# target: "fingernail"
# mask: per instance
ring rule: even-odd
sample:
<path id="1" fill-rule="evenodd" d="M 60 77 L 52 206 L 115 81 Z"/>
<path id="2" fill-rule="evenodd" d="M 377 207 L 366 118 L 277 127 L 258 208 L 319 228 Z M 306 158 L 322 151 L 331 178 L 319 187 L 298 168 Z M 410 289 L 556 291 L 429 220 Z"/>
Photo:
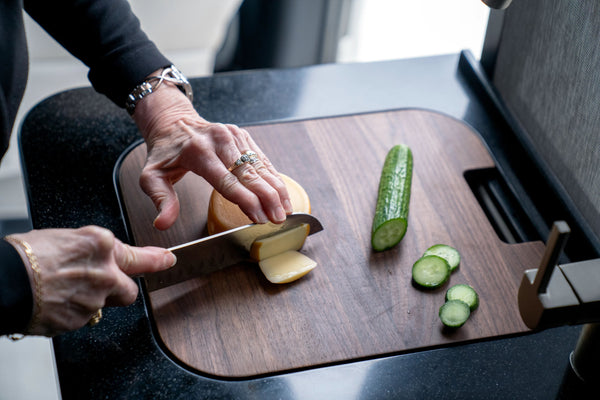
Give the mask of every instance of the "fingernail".
<path id="1" fill-rule="evenodd" d="M 171 252 L 167 250 L 166 253 L 168 258 L 169 256 L 171 262 L 170 267 L 172 267 L 177 263 L 177 259 L 175 255 Z"/>
<path id="2" fill-rule="evenodd" d="M 293 207 L 290 201 L 291 200 L 285 199 L 283 203 L 286 213 L 289 214 L 293 213 Z"/>
<path id="3" fill-rule="evenodd" d="M 269 220 L 269 219 L 265 213 L 263 212 L 265 211 L 260 210 L 256 215 L 256 222 L 260 224 L 264 224 L 268 222 Z"/>
<path id="4" fill-rule="evenodd" d="M 281 206 L 276 207 L 275 216 L 276 221 L 281 222 L 285 221 L 286 217 L 286 214 L 284 210 Z"/>

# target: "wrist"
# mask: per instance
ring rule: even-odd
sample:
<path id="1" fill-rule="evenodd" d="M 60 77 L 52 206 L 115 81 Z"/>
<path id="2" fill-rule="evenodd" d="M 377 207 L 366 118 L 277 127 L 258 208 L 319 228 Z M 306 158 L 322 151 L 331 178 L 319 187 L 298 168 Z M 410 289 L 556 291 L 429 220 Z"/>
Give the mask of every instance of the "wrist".
<path id="1" fill-rule="evenodd" d="M 166 84 L 157 89 L 151 96 L 148 96 L 141 100 L 136 107 L 135 113 L 131 116 L 143 137 L 147 140 L 156 133 L 164 132 L 164 127 L 173 126 L 178 121 L 187 121 L 189 117 L 197 114 L 192 104 L 186 96 L 176 87 L 170 84 Z"/>
<path id="2" fill-rule="evenodd" d="M 177 88 L 188 98 L 190 102 L 193 100 L 193 92 L 188 80 L 175 66 L 172 65 L 155 72 L 146 78 L 142 83 L 138 85 L 131 91 L 126 100 L 126 108 L 130 115 L 134 115 L 140 103 L 144 102 L 147 97 L 152 97 L 152 94 L 167 86 L 171 86 Z"/>

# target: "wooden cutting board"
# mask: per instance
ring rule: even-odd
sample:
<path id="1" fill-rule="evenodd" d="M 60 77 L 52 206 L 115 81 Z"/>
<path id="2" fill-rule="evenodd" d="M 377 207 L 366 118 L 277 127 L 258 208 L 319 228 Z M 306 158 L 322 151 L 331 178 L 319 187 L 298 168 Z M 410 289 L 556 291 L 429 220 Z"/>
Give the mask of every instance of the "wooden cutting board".
<path id="1" fill-rule="evenodd" d="M 150 293 L 150 314 L 165 349 L 179 362 L 206 375 L 233 378 L 256 376 L 375 357 L 528 331 L 520 317 L 517 305 L 517 290 L 524 270 L 537 267 L 544 248 L 541 242 L 508 245 L 498 238 L 464 178 L 465 170 L 495 167 L 493 161 L 476 133 L 463 123 L 444 115 L 424 110 L 402 110 L 397 111 L 247 127 L 278 170 L 296 179 L 310 195 L 313 213 L 324 225 L 324 231 L 309 237 L 302 251 L 318 262 L 317 268 L 300 280 L 284 286 L 268 283 L 256 264 L 240 264 L 219 272 Z M 145 145 L 140 145 L 125 157 L 119 168 L 120 193 L 136 245 L 172 246 L 204 236 L 208 200 L 211 189 L 202 178 L 189 174 L 176 185 L 181 204 L 180 217 L 175 226 L 163 233 L 151 227 L 157 211 L 139 188 L 138 181 L 145 156 Z M 370 248 L 370 232 L 381 168 L 388 150 L 397 143 L 409 144 L 415 156 L 408 231 L 402 242 L 394 249 L 376 254 Z M 411 267 L 427 247 L 437 243 L 455 246 L 462 254 L 461 265 L 444 288 L 432 291 L 422 291 L 411 285 Z M 457 283 L 470 283 L 480 294 L 480 306 L 463 327 L 454 331 L 444 330 L 438 318 L 438 309 L 444 302 L 445 289 Z"/>

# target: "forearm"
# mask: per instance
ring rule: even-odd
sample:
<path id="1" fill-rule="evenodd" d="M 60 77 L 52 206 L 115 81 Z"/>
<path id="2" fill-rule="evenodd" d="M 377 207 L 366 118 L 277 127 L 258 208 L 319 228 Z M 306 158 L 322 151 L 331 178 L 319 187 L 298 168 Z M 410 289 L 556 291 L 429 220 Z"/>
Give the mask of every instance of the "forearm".
<path id="1" fill-rule="evenodd" d="M 69 51 L 87 65 L 90 69 L 89 77 L 92 84 L 97 91 L 106 95 L 118 105 L 123 106 L 128 93 L 148 75 L 153 71 L 170 64 L 140 28 L 140 24 L 126 0 L 60 0 L 55 1 L 39 0 L 25 0 L 25 10 L 54 38 Z"/>

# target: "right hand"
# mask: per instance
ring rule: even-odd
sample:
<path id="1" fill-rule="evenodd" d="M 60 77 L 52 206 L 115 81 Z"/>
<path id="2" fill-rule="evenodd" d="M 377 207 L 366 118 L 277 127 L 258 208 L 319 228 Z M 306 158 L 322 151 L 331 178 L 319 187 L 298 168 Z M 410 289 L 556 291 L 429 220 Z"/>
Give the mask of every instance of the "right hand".
<path id="1" fill-rule="evenodd" d="M 129 276 L 167 269 L 175 263 L 175 256 L 166 249 L 155 247 L 133 247 L 119 241 L 109 230 L 95 226 L 89 226 L 77 229 L 53 229 L 37 230 L 11 236 L 29 243 L 37 259 L 41 272 L 41 304 L 36 304 L 35 297 L 33 315 L 39 312 L 37 323 L 29 328 L 27 334 L 52 336 L 83 327 L 98 310 L 105 306 L 125 306 L 134 302 L 138 293 L 138 286 Z M 27 269 L 32 287 L 35 294 L 33 271 L 22 246 L 15 246 L 19 252 Z"/>
<path id="2" fill-rule="evenodd" d="M 179 215 L 179 204 L 174 185 L 189 171 L 201 176 L 227 199 L 237 204 L 244 213 L 255 223 L 282 223 L 293 210 L 287 189 L 275 168 L 246 130 L 235 125 L 209 122 L 200 116 L 186 96 L 175 86 L 165 83 L 150 95 L 143 98 L 136 107 L 133 118 L 146 142 L 148 151 L 147 159 L 140 178 L 140 184 L 144 192 L 151 198 L 159 212 L 154 222 L 156 229 L 165 230 L 172 226 Z M 257 153 L 258 163 L 244 164 L 232 171 L 228 169 L 246 150 Z"/>

